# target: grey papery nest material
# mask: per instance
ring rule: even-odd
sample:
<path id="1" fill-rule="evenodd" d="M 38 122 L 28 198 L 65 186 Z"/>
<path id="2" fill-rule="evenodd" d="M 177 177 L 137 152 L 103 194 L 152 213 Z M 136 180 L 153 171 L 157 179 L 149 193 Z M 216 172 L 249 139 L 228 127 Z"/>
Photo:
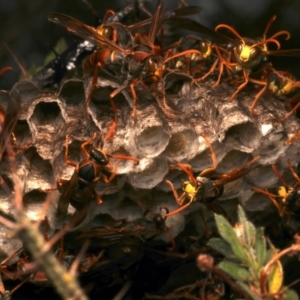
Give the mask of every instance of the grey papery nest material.
<path id="1" fill-rule="evenodd" d="M 281 124 L 273 120 L 287 113 L 287 106 L 285 102 L 265 94 L 259 101 L 256 109 L 257 117 L 251 116 L 249 109 L 256 92 L 255 88 L 244 89 L 233 102 L 227 101 L 234 91 L 233 87 L 224 82 L 215 88 L 211 88 L 214 82 L 209 80 L 198 84 L 191 84 L 190 77 L 171 73 L 165 79 L 167 104 L 179 115 L 175 119 L 166 117 L 151 92 L 143 86 L 136 86 L 138 107 L 136 118 L 131 118 L 132 102 L 129 90 L 125 90 L 114 99 L 119 111 L 119 121 L 114 138 L 104 144 L 104 150 L 108 153 L 134 156 L 140 159 L 139 166 L 131 161 L 122 161 L 117 169 L 118 177 L 111 183 L 112 189 L 103 197 L 104 203 L 99 205 L 92 199 L 87 217 L 79 227 L 93 225 L 92 219 L 105 213 L 117 219 L 125 216 L 132 220 L 142 217 L 143 212 L 152 205 L 153 213 L 158 211 L 160 206 L 166 205 L 171 211 L 179 207 L 168 187 L 162 182 L 164 178 L 171 180 L 176 188 L 180 189 L 182 180 L 187 180 L 186 174 L 180 170 L 169 170 L 169 164 L 177 162 L 190 163 L 197 173 L 212 165 L 209 148 L 200 134 L 204 133 L 211 142 L 218 161 L 217 174 L 226 173 L 260 155 L 259 167 L 240 179 L 226 185 L 220 204 L 233 210 L 238 199 L 246 210 L 259 212 L 263 217 L 272 205 L 268 197 L 253 192 L 250 187 L 255 186 L 263 189 L 278 186 L 278 179 L 270 166 L 275 163 L 283 175 L 288 171 L 286 160 L 289 159 L 294 166 L 297 162 L 299 145 L 297 141 L 290 146 L 284 144 L 299 128 L 300 121 L 293 115 Z M 21 81 L 15 84 L 12 90 L 17 90 L 22 97 L 22 111 L 15 130 L 19 144 L 32 143 L 31 147 L 17 154 L 18 175 L 22 181 L 23 197 L 28 216 L 34 221 L 47 194 L 38 190 L 54 187 L 58 176 L 69 180 L 75 169 L 65 164 L 63 159 L 64 153 L 65 135 L 69 134 L 71 142 L 69 155 L 72 160 L 79 162 L 81 158 L 80 149 L 81 143 L 91 138 L 94 132 L 99 132 L 96 146 L 100 146 L 103 137 L 109 129 L 113 114 L 109 101 L 109 94 L 120 85 L 116 80 L 99 76 L 88 110 L 91 119 L 85 119 L 83 104 L 92 79 L 65 81 L 57 93 L 44 93 L 29 81 Z M 168 218 L 167 222 L 174 237 L 182 231 L 186 222 L 194 219 L 198 231 L 203 233 L 203 226 L 199 220 L 199 214 L 194 213 L 202 206 L 198 203 L 193 203 L 188 209 L 177 215 Z M 56 207 L 60 192 L 55 192 L 48 216 L 52 230 L 63 225 L 56 220 Z M 12 198 L 1 192 L 1 211 L 9 215 L 13 215 Z M 5 178 L 10 177 L 9 165 L 5 157 L 1 164 L 1 173 Z M 7 243 L 5 235 L 1 239 L 1 250 L 7 254 L 11 253 L 11 242 Z M 0 91 L 0 104 L 5 107 L 10 98 L 9 92 Z M 108 185 L 99 181 L 95 190 L 99 193 Z M 167 240 L 167 234 L 162 234 L 156 238 Z M 129 197 L 132 201 L 122 203 L 125 196 Z M 75 209 L 69 206 L 70 216 Z M 17 241 L 15 245 L 16 250 L 20 245 Z M 208 212 L 205 217 L 212 217 Z"/>

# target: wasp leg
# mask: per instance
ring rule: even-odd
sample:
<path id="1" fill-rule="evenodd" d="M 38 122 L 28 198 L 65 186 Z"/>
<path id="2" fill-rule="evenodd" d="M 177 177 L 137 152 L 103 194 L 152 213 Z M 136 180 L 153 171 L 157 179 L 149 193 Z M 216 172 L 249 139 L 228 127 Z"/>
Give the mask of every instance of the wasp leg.
<path id="1" fill-rule="evenodd" d="M 57 187 L 44 189 L 40 188 L 39 191 L 42 192 L 46 193 L 58 190 L 60 192 L 62 192 L 62 185 L 68 183 L 69 181 L 69 180 L 61 178 L 58 178 L 56 184 L 56 186 Z"/>
<path id="2" fill-rule="evenodd" d="M 217 166 L 217 160 L 216 155 L 211 144 L 209 140 L 206 136 L 205 134 L 201 134 L 201 135 L 209 148 L 211 153 L 211 155 L 213 166 L 202 171 L 199 175 L 202 176 L 207 175 L 207 174 L 212 172 L 216 170 Z"/>
<path id="3" fill-rule="evenodd" d="M 254 110 L 259 99 L 263 94 L 266 91 L 268 83 L 265 81 L 263 81 L 252 79 L 250 77 L 249 81 L 255 84 L 262 85 L 263 85 L 263 87 L 256 95 L 252 104 L 250 108 L 251 115 L 253 116 L 257 115 L 254 112 Z"/>
<path id="4" fill-rule="evenodd" d="M 300 178 L 295 171 L 292 166 L 290 160 L 287 160 L 287 163 L 290 170 L 293 176 L 298 182 L 299 184 L 300 182 Z"/>
<path id="5" fill-rule="evenodd" d="M 107 183 L 111 182 L 116 176 L 117 175 L 116 171 L 118 166 L 121 161 L 122 160 L 118 160 L 115 165 L 111 165 L 113 166 L 111 170 L 110 169 L 111 173 L 110 177 L 107 178 L 104 174 L 101 174 L 101 177 L 104 182 Z"/>
<path id="6" fill-rule="evenodd" d="M 95 191 L 94 193 L 94 197 L 95 199 L 98 204 L 102 204 L 103 200 L 102 201 L 102 197 L 107 191 L 119 188 L 117 186 L 113 186 L 111 187 L 106 188 L 99 194 L 98 195 Z"/>
<path id="7" fill-rule="evenodd" d="M 94 141 L 96 139 L 97 135 L 96 131 L 93 135 L 93 137 L 85 142 L 81 145 L 81 151 L 85 158 L 88 159 L 90 155 L 89 154 L 87 150 L 86 151 L 86 146 L 91 144 L 93 140 Z"/>
<path id="8" fill-rule="evenodd" d="M 227 73 L 231 74 L 232 68 L 237 64 L 233 63 L 230 63 L 231 56 L 224 48 L 215 46 L 216 47 L 214 47 L 218 57 L 219 62 L 220 62 L 218 78 L 216 82 L 213 86 L 214 87 L 218 86 L 220 82 L 222 74 L 223 74 L 225 65 Z M 227 54 L 228 59 L 224 59 L 220 51 L 221 50 Z M 214 71 L 213 69 L 212 71 Z"/>
<path id="9" fill-rule="evenodd" d="M 275 197 L 279 197 L 277 196 L 272 194 L 267 191 L 265 191 L 261 189 L 254 187 L 252 187 L 252 191 L 253 190 L 257 192 L 265 195 L 269 197 L 273 204 L 276 208 L 280 217 L 283 217 L 285 213 L 285 207 L 281 207 L 279 203 L 276 201 Z"/>
<path id="10" fill-rule="evenodd" d="M 92 94 L 97 83 L 98 77 L 98 70 L 99 66 L 100 68 L 103 66 L 99 63 L 97 63 L 94 68 L 93 78 L 92 81 L 91 86 L 88 93 L 87 98 L 85 100 L 84 105 L 84 109 L 86 117 L 87 118 L 89 118 L 88 109 L 88 105 L 91 100 Z"/>
<path id="11" fill-rule="evenodd" d="M 186 204 L 173 211 L 162 215 L 163 217 L 167 217 L 175 215 L 185 210 L 185 209 L 191 205 L 192 201 L 191 201 Z"/>
<path id="12" fill-rule="evenodd" d="M 247 85 L 249 81 L 249 77 L 247 71 L 248 70 L 243 69 L 243 73 L 244 79 L 245 80 L 232 95 L 229 100 L 229 101 L 233 101 L 236 95 Z"/>
<path id="13" fill-rule="evenodd" d="M 176 243 L 170 231 L 170 229 L 167 225 L 166 227 L 166 231 L 170 241 L 171 245 L 172 246 L 168 248 L 169 251 L 173 251 L 176 247 Z"/>
<path id="14" fill-rule="evenodd" d="M 287 119 L 296 111 L 300 108 L 300 101 L 298 104 L 293 107 L 291 111 L 284 116 L 283 117 L 274 119 L 276 122 L 282 122 Z"/>
<path id="15" fill-rule="evenodd" d="M 118 109 L 113 99 L 115 97 L 127 87 L 129 83 L 128 81 L 125 81 L 122 86 L 121 86 L 115 90 L 109 95 L 110 103 L 114 113 L 114 122 L 113 120 L 110 128 L 106 134 L 104 138 L 104 142 L 108 140 L 112 139 L 115 133 L 118 121 Z"/>
<path id="16" fill-rule="evenodd" d="M 135 118 L 136 117 L 137 105 L 137 97 L 136 92 L 134 86 L 141 80 L 137 79 L 130 83 L 129 87 L 130 87 L 131 94 L 133 102 L 133 107 L 131 115 L 131 117 Z"/>
<path id="17" fill-rule="evenodd" d="M 164 181 L 169 187 L 173 193 L 175 199 L 179 206 L 181 206 L 186 198 L 186 193 L 183 193 L 179 198 L 178 194 L 171 181 L 167 180 L 164 180 Z M 167 216 L 167 214 L 163 215 L 166 216 Z"/>
<path id="18" fill-rule="evenodd" d="M 81 273 L 88 272 L 88 271 L 91 267 L 97 263 L 102 256 L 105 250 L 102 250 L 98 255 L 92 254 L 91 254 L 87 256 L 81 260 L 79 265 L 79 269 Z"/>
<path id="19" fill-rule="evenodd" d="M 189 177 L 191 181 L 196 182 L 196 180 L 193 174 L 193 169 L 191 165 L 182 163 L 178 163 L 170 165 L 170 168 L 179 168 L 186 173 Z"/>
<path id="20" fill-rule="evenodd" d="M 114 155 L 108 154 L 107 156 L 111 158 L 123 160 L 132 160 L 136 162 L 137 164 L 139 163 L 139 159 L 136 158 L 131 156 L 121 155 Z"/>
<path id="21" fill-rule="evenodd" d="M 201 81 L 205 79 L 211 74 L 213 73 L 216 68 L 217 65 L 219 61 L 219 58 L 217 58 L 214 62 L 209 71 L 203 76 L 194 80 L 193 82 L 196 82 Z"/>
<path id="22" fill-rule="evenodd" d="M 47 216 L 45 216 L 44 221 L 44 229 L 45 227 L 44 234 L 44 240 L 47 241 L 49 240 L 49 227 L 50 229 L 49 221 Z"/>
<path id="23" fill-rule="evenodd" d="M 68 156 L 69 148 L 69 137 L 70 136 L 66 135 L 65 148 L 64 160 L 66 164 L 70 165 L 76 168 L 77 171 L 78 168 L 78 164 L 70 160 L 69 160 Z"/>
<path id="24" fill-rule="evenodd" d="M 275 164 L 273 164 L 272 167 L 273 172 L 274 172 L 285 188 L 288 189 L 288 186 L 284 179 L 277 168 Z"/>
<path id="25" fill-rule="evenodd" d="M 300 128 L 296 133 L 295 135 L 285 142 L 285 145 L 289 145 L 293 144 L 294 141 L 300 138 Z"/>

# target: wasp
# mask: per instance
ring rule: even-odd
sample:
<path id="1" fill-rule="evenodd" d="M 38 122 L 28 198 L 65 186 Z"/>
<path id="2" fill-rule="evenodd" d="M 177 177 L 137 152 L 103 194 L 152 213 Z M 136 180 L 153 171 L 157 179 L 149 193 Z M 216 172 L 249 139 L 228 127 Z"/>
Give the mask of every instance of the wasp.
<path id="1" fill-rule="evenodd" d="M 138 159 L 133 157 L 121 155 L 113 155 L 105 153 L 102 149 L 94 147 L 90 147 L 90 151 L 86 148 L 97 138 L 97 133 L 94 133 L 92 138 L 84 142 L 81 146 L 81 151 L 84 157 L 84 159 L 78 163 L 71 161 L 68 157 L 68 153 L 69 137 L 66 135 L 64 160 L 67 164 L 75 168 L 75 170 L 70 180 L 59 178 L 57 181 L 57 188 L 61 193 L 58 203 L 57 211 L 58 215 L 64 217 L 66 216 L 69 204 L 70 204 L 78 211 L 80 211 L 87 207 L 93 197 L 100 205 L 102 202 L 101 195 L 105 194 L 106 191 L 111 188 L 105 189 L 99 196 L 94 190 L 97 183 L 100 179 L 107 183 L 111 182 L 116 177 L 116 169 L 121 159 L 128 160 L 132 160 L 137 163 L 139 163 Z M 118 160 L 114 166 L 109 158 L 114 158 Z M 112 173 L 108 178 L 102 171 L 107 171 Z"/>
<path id="2" fill-rule="evenodd" d="M 280 118 L 275 119 L 275 121 L 280 122 L 284 121 L 300 108 L 300 95 L 298 91 L 296 94 L 296 90 L 300 87 L 300 84 L 290 72 L 284 71 L 277 71 L 272 69 L 271 73 L 268 77 L 268 88 L 269 92 L 279 98 L 282 98 L 288 102 L 288 106 L 292 109 L 286 115 Z M 286 98 L 291 95 L 292 97 Z"/>
<path id="3" fill-rule="evenodd" d="M 290 38 L 290 33 L 284 29 L 267 38 L 267 34 L 272 24 L 276 20 L 276 16 L 273 16 L 269 21 L 264 31 L 262 39 L 256 40 L 255 39 L 243 38 L 239 35 L 237 31 L 230 26 L 225 24 L 221 24 L 216 27 L 215 30 L 219 30 L 220 28 L 224 28 L 228 30 L 236 36 L 238 40 L 238 43 L 234 42 L 231 45 L 235 63 L 234 61 L 230 66 L 234 66 L 236 71 L 242 71 L 244 80 L 232 95 L 229 100 L 232 101 L 239 92 L 250 82 L 263 86 L 262 90 L 256 95 L 250 110 L 253 115 L 254 113 L 254 108 L 256 103 L 264 91 L 269 82 L 253 78 L 249 76 L 253 71 L 260 70 L 265 64 L 269 56 L 291 56 L 300 57 L 300 49 L 293 49 L 279 50 L 281 46 L 277 38 L 284 35 L 286 40 Z M 275 44 L 278 48 L 275 50 L 269 50 L 267 45 L 271 43 Z"/>
<path id="4" fill-rule="evenodd" d="M 258 100 L 268 87 L 268 80 L 254 76 L 256 73 L 261 74 L 265 67 L 265 64 L 269 56 L 291 56 L 300 57 L 300 49 L 296 49 L 278 50 L 281 46 L 277 38 L 284 35 L 286 39 L 290 39 L 290 34 L 288 31 L 282 30 L 274 34 L 270 37 L 266 36 L 272 24 L 275 20 L 277 16 L 273 16 L 268 23 L 264 31 L 262 39 L 253 39 L 241 37 L 235 29 L 226 24 L 217 25 L 214 31 L 193 20 L 186 19 L 182 18 L 180 21 L 176 18 L 165 21 L 170 24 L 175 24 L 180 22 L 182 28 L 194 31 L 208 36 L 217 41 L 217 43 L 214 47 L 217 52 L 217 57 L 210 70 L 203 77 L 194 80 L 196 81 L 204 79 L 215 70 L 219 62 L 219 76 L 215 86 L 219 84 L 221 76 L 225 67 L 230 77 L 236 73 L 242 72 L 243 74 L 242 82 L 228 100 L 233 101 L 236 95 L 250 82 L 257 85 L 262 86 L 262 88 L 255 97 L 250 109 L 251 114 L 254 115 L 254 109 Z M 224 28 L 225 28 L 235 35 L 236 39 L 231 38 L 218 32 L 218 30 Z M 209 42 L 203 42 L 203 59 L 210 51 L 206 52 L 206 49 L 209 49 Z M 272 43 L 277 46 L 277 50 L 269 50 L 267 45 Z M 199 39 L 201 44 L 203 39 Z"/>
<path id="5" fill-rule="evenodd" d="M 288 159 L 287 163 L 292 175 L 296 181 L 292 186 L 288 185 L 280 173 L 276 165 L 272 165 L 272 169 L 277 176 L 280 181 L 283 185 L 278 188 L 278 194 L 274 195 L 267 190 L 263 190 L 255 187 L 252 187 L 253 190 L 268 196 L 271 201 L 276 208 L 280 217 L 287 217 L 287 224 L 290 224 L 291 218 L 294 215 L 299 215 L 300 213 L 299 194 L 300 196 L 300 178 L 295 171 L 292 166 Z"/>
<path id="6" fill-rule="evenodd" d="M 254 110 L 259 99 L 266 91 L 270 94 L 280 99 L 287 100 L 286 96 L 291 96 L 299 86 L 299 84 L 291 73 L 284 71 L 278 71 L 274 69 L 270 63 L 263 66 L 255 75 L 259 75 L 260 76 L 259 80 L 262 82 L 265 82 L 264 87 L 257 93 L 253 102 L 250 109 L 252 115 L 255 115 Z M 299 108 L 299 97 L 295 96 L 287 101 L 292 110 L 287 114 L 284 117 L 275 119 L 276 122 L 281 122 L 288 118 L 291 114 Z M 250 78 L 250 82 L 255 82 L 251 80 L 254 78 Z"/>
<path id="7" fill-rule="evenodd" d="M 216 213 L 226 215 L 226 213 L 222 207 L 214 202 L 223 194 L 224 188 L 224 184 L 234 181 L 248 173 L 259 165 L 249 168 L 254 163 L 259 160 L 260 156 L 255 157 L 249 162 L 243 165 L 239 168 L 237 168 L 226 174 L 220 175 L 213 179 L 207 178 L 206 176 L 216 170 L 217 166 L 217 160 L 211 144 L 207 137 L 203 134 L 201 134 L 210 149 L 212 158 L 213 166 L 204 170 L 196 177 L 194 175 L 192 166 L 188 164 L 179 163 L 169 166 L 172 168 L 179 168 L 187 174 L 189 178 L 188 180 L 182 182 L 182 187 L 183 193 L 179 196 L 172 182 L 168 180 L 163 180 L 170 188 L 176 201 L 180 207 L 172 212 L 165 215 L 168 216 L 174 215 L 184 210 L 194 202 L 199 201 Z"/>
<path id="8" fill-rule="evenodd" d="M 93 53 L 98 47 L 86 40 L 85 41 L 74 43 L 67 48 L 62 54 L 58 54 L 52 49 L 56 57 L 52 60 L 38 72 L 32 75 L 32 81 L 37 84 L 41 88 L 57 88 L 62 79 L 66 76 L 67 73 L 75 70 L 86 57 Z M 100 25 L 96 28 L 97 32 L 108 39 L 112 40 L 123 47 L 128 48 L 132 46 L 133 38 L 129 30 L 119 22 L 130 14 L 136 9 L 134 3 L 129 4 L 131 5 L 126 5 L 125 9 L 119 12 L 115 12 L 110 9 L 106 12 Z M 94 13 L 96 11 L 92 9 Z"/>
<path id="9" fill-rule="evenodd" d="M 147 213 L 145 213 L 143 217 L 132 221 L 122 220 L 121 224 L 110 228 L 104 227 L 98 227 L 82 232 L 79 238 L 92 238 L 92 244 L 94 241 L 97 246 L 103 246 L 103 247 L 111 245 L 123 239 L 137 239 L 141 241 L 147 241 L 151 240 L 163 232 L 167 232 L 169 238 L 172 245 L 172 249 L 175 248 L 175 243 L 173 238 L 170 233 L 168 228 L 165 223 L 167 217 L 161 213 L 156 213 L 150 218 L 146 217 Z M 170 210 L 165 206 L 160 208 L 168 214 Z"/>
<path id="10" fill-rule="evenodd" d="M 152 84 L 156 86 L 162 77 L 165 71 L 164 57 L 160 54 L 160 48 L 155 43 L 155 38 L 164 17 L 170 17 L 170 13 L 163 14 L 163 3 L 159 0 L 155 12 L 151 21 L 149 34 L 146 39 L 143 39 L 141 43 L 137 43 L 129 49 L 121 46 L 102 35 L 95 29 L 80 22 L 68 16 L 58 13 L 50 13 L 49 20 L 65 27 L 73 33 L 95 44 L 104 47 L 93 53 L 86 61 L 84 67 L 84 74 L 93 75 L 91 87 L 85 101 L 85 110 L 87 113 L 87 107 L 92 95 L 93 90 L 96 85 L 98 77 L 98 69 L 103 69 L 112 73 L 120 77 L 123 82 L 120 87 L 113 91 L 110 95 L 110 103 L 114 113 L 114 120 L 110 129 L 103 140 L 107 140 L 113 137 L 118 121 L 118 109 L 113 100 L 113 98 L 129 86 L 133 101 L 132 117 L 136 115 L 137 97 L 135 87 L 139 82 L 143 83 L 147 85 Z M 185 6 L 182 10 L 178 9 L 172 11 L 173 15 L 180 14 L 190 14 L 195 13 L 195 10 L 187 9 Z M 162 109 L 167 114 L 171 110 L 165 102 Z M 194 52 L 199 53 L 199 51 L 194 50 Z M 160 101 L 157 102 L 161 107 Z M 184 56 L 184 53 L 179 54 Z"/>

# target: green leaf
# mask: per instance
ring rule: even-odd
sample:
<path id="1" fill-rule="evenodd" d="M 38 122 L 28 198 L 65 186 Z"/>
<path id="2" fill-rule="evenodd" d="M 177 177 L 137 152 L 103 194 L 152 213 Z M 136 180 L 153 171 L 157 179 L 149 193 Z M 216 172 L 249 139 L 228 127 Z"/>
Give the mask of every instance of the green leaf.
<path id="1" fill-rule="evenodd" d="M 238 215 L 239 221 L 242 226 L 244 234 L 243 235 L 244 244 L 250 246 L 251 246 L 254 244 L 256 235 L 256 230 L 253 224 L 247 220 L 246 214 L 245 213 L 242 207 L 239 204 L 238 209 Z"/>
<path id="2" fill-rule="evenodd" d="M 62 38 L 60 39 L 59 39 L 54 48 L 54 51 L 57 53 L 61 53 L 63 52 L 67 49 L 67 45 L 64 39 Z M 44 66 L 45 66 L 50 62 L 56 58 L 56 55 L 52 50 L 46 57 L 44 61 Z"/>
<path id="3" fill-rule="evenodd" d="M 230 244 L 232 250 L 236 257 L 246 264 L 248 263 L 247 256 L 247 252 L 246 254 L 245 250 L 241 244 L 234 230 L 226 219 L 221 215 L 214 214 L 219 233 L 220 233 L 221 237 Z"/>
<path id="4" fill-rule="evenodd" d="M 217 251 L 222 254 L 226 257 L 233 257 L 234 255 L 230 245 L 224 240 L 220 238 L 211 238 L 208 243 L 208 245 Z"/>
<path id="5" fill-rule="evenodd" d="M 257 261 L 260 267 L 262 267 L 265 265 L 266 261 L 267 247 L 266 240 L 264 236 L 264 230 L 261 226 L 260 228 L 257 228 L 255 244 L 254 245 Z"/>
<path id="6" fill-rule="evenodd" d="M 229 261 L 225 260 L 218 264 L 218 267 L 229 275 L 234 279 L 238 281 L 246 281 L 249 279 L 250 275 L 250 274 L 247 269 L 243 267 L 236 263 Z"/>
<path id="7" fill-rule="evenodd" d="M 271 266 L 268 277 L 268 289 L 269 293 L 274 294 L 278 293 L 280 290 L 282 286 L 283 280 L 283 270 L 281 262 L 279 260 Z"/>
<path id="8" fill-rule="evenodd" d="M 285 300 L 299 300 L 298 294 L 293 290 L 289 289 L 288 289 L 284 291 L 282 295 L 282 298 L 280 299 Z"/>
<path id="9" fill-rule="evenodd" d="M 237 283 L 252 299 L 253 300 L 261 300 L 262 298 L 254 293 L 249 287 L 248 285 L 238 281 Z"/>

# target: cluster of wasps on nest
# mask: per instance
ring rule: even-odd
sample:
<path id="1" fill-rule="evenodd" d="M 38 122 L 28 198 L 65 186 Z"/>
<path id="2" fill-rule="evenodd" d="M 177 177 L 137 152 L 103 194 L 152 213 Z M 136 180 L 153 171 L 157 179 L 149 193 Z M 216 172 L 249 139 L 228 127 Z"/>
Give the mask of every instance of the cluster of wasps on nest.
<path id="1" fill-rule="evenodd" d="M 145 20 L 125 26 L 120 21 L 124 15 L 118 15 L 112 10 L 107 11 L 100 26 L 96 28 L 84 24 L 70 16 L 55 12 L 49 14 L 49 20 L 64 27 L 70 32 L 84 39 L 89 44 L 81 43 L 74 49 L 69 50 L 60 60 L 71 55 L 74 62 L 81 52 L 95 50 L 87 57 L 82 72 L 92 78 L 92 83 L 85 100 L 85 112 L 88 119 L 87 109 L 97 82 L 100 69 L 122 79 L 123 84 L 109 95 L 110 103 L 114 116 L 111 125 L 103 139 L 102 144 L 114 138 L 118 120 L 118 108 L 114 101 L 115 97 L 125 89 L 129 88 L 133 102 L 131 117 L 136 119 L 137 103 L 136 87 L 140 85 L 147 86 L 152 91 L 159 106 L 168 118 L 176 118 L 176 112 L 166 103 L 164 86 L 162 77 L 171 72 L 180 72 L 192 77 L 192 84 L 199 84 L 210 76 L 217 76 L 214 87 L 225 81 L 237 89 L 227 101 L 233 101 L 237 94 L 249 85 L 262 87 L 253 97 L 253 102 L 249 109 L 251 114 L 255 117 L 255 107 L 261 96 L 267 92 L 279 98 L 284 98 L 295 91 L 300 85 L 290 72 L 276 70 L 266 59 L 270 56 L 300 56 L 300 49 L 282 50 L 280 39 L 290 39 L 290 32 L 283 30 L 269 36 L 270 27 L 277 17 L 272 17 L 267 24 L 260 39 L 243 38 L 233 27 L 222 23 L 212 30 L 193 20 L 185 17 L 197 14 L 202 10 L 199 6 L 185 6 L 165 11 L 163 2 L 159 0 L 153 15 Z M 198 200 L 212 211 L 227 217 L 226 212 L 216 201 L 223 193 L 224 185 L 243 176 L 259 166 L 259 156 L 229 172 L 215 177 L 209 176 L 217 169 L 217 159 L 213 148 L 208 138 L 201 134 L 211 153 L 212 166 L 195 175 L 191 165 L 180 163 L 172 164 L 170 168 L 181 169 L 188 177 L 182 184 L 183 193 L 179 196 L 171 180 L 164 180 L 165 184 L 170 188 L 179 207 L 171 213 L 167 207 L 161 207 L 161 211 L 149 219 L 146 212 L 143 217 L 134 221 L 120 220 L 113 220 L 111 228 L 103 227 L 77 232 L 79 240 L 92 239 L 91 247 L 92 251 L 84 256 L 77 265 L 79 271 L 83 273 L 105 260 L 105 250 L 124 239 L 136 238 L 140 241 L 149 241 L 165 230 L 169 236 L 171 246 L 165 254 L 176 257 L 176 244 L 165 223 L 166 219 L 184 210 Z M 79 164 L 71 161 L 68 154 L 69 139 L 66 135 L 64 161 L 75 169 L 70 181 L 58 177 L 56 189 L 60 192 L 57 210 L 58 217 L 65 220 L 69 205 L 75 207 L 75 213 L 66 226 L 70 228 L 77 226 L 85 219 L 90 202 L 95 201 L 101 206 L 103 196 L 110 188 L 104 189 L 100 195 L 95 192 L 95 185 L 100 180 L 105 183 L 109 183 L 117 176 L 116 171 L 121 160 L 131 160 L 138 164 L 140 159 L 123 155 L 112 155 L 99 148 L 92 145 L 97 137 L 96 132 L 80 146 L 83 157 Z M 285 218 L 288 225 L 291 217 L 300 213 L 297 203 L 300 183 L 299 177 L 288 160 L 287 164 L 296 182 L 292 186 L 288 185 L 274 164 L 273 170 L 283 185 L 276 194 L 254 187 L 255 191 L 268 196 L 278 211 L 280 217 Z M 6 109 L 0 108 L 1 117 L 0 154 L 14 156 L 16 151 L 21 151 L 27 147 L 17 147 L 13 132 L 21 109 L 20 99 L 16 96 Z M 30 259 L 25 250 L 21 249 L 9 258 L 1 263 L 1 273 L 12 280 L 26 277 L 25 281 L 47 281 L 46 275 L 39 271 L 32 272 L 26 271 L 30 263 Z M 163 25 L 194 31 L 195 35 L 188 35 L 169 45 L 163 43 Z M 297 94 L 288 100 L 291 109 L 289 113 L 276 121 L 282 122 L 300 108 L 300 98 Z M 70 267 L 75 258 L 65 254 L 62 239 L 56 258 Z M 48 65 L 43 72 L 50 70 L 55 72 L 58 59 Z M 12 266 L 5 265 L 14 255 L 19 255 L 18 262 Z M 300 135 L 300 131 L 285 143 L 292 144 Z M 11 193 L 2 178 L 0 182 L 6 192 Z M 224 297 L 225 291 L 221 290 L 213 299 Z M 214 278 L 212 285 L 221 285 L 218 278 Z M 47 231 L 47 220 L 45 220 L 45 240 L 48 240 Z M 201 293 L 201 299 L 208 299 L 203 289 Z M 277 50 L 269 50 L 270 43 L 276 46 Z M 138 30 L 147 28 L 147 33 L 137 33 Z M 6 67 L 1 70 L 0 75 L 10 68 Z M 54 76 L 55 82 L 62 76 Z M 5 290 L 2 286 L 1 294 L 5 295 Z M 44 76 L 40 72 L 38 81 Z M 102 249 L 95 253 L 95 248 Z M 45 86 L 49 83 L 46 77 Z M 209 37 L 203 39 L 201 35 Z M 8 148 L 14 152 L 9 153 Z"/>

